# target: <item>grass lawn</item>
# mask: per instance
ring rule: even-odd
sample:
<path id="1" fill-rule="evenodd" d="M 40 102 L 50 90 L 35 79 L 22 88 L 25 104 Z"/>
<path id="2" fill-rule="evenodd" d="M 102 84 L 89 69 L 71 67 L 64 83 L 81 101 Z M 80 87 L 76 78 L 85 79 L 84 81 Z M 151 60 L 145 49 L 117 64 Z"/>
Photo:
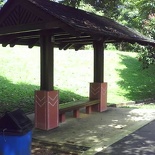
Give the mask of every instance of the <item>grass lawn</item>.
<path id="1" fill-rule="evenodd" d="M 35 48 L 31 49 L 25 46 L 16 46 L 13 48 L 5 47 L 7 48 L 0 47 L 0 105 L 1 103 L 0 112 L 2 112 L 5 110 L 10 110 L 17 107 L 22 107 L 26 111 L 32 111 L 34 108 L 34 91 L 39 90 L 40 80 L 40 55 L 39 48 Z M 140 100 L 154 97 L 155 87 L 155 66 L 151 66 L 148 70 L 142 70 L 141 65 L 136 59 L 137 53 L 114 51 L 105 51 L 105 70 L 104 81 L 108 83 L 108 104 L 124 102 L 134 100 Z M 55 89 L 60 90 L 60 102 L 62 103 L 83 98 L 88 96 L 89 92 L 89 83 L 93 81 L 93 51 L 76 51 L 72 50 L 62 51 L 55 49 L 55 65 L 54 69 L 55 74 L 54 81 Z"/>

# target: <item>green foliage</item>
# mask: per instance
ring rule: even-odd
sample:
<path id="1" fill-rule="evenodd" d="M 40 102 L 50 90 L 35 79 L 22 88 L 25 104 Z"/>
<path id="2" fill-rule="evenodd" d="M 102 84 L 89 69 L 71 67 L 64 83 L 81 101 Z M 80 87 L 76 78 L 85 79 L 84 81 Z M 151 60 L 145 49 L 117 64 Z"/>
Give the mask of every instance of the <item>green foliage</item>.
<path id="1" fill-rule="evenodd" d="M 119 15 L 117 20 L 123 24 L 127 26 L 137 30 L 150 38 L 155 39 L 155 3 L 151 1 L 145 0 L 126 0 L 128 1 L 124 1 L 123 5 L 119 7 L 120 15 Z M 118 46 L 117 44 L 117 49 L 121 50 L 134 51 L 132 50 L 139 52 L 139 56 L 138 59 L 142 62 L 142 66 L 144 69 L 149 67 L 150 64 L 155 64 L 155 49 L 151 47 L 145 47 L 137 45 L 132 45 L 124 43 L 122 45 L 122 43 Z"/>
<path id="2" fill-rule="evenodd" d="M 155 39 L 155 4 L 153 1 L 143 0 L 103 0 L 75 0 L 64 0 L 63 3 L 91 12 L 101 15 L 107 16 L 133 29 L 137 30 L 150 38 L 151 38 Z M 154 60 L 154 49 L 149 47 L 143 47 L 126 43 L 121 43 L 119 44 L 114 44 L 118 50 L 127 51 L 132 51 L 136 49 L 139 53 L 140 60 L 142 61 L 143 67 L 144 68 L 150 64 L 154 64 L 153 58 Z"/>
<path id="3" fill-rule="evenodd" d="M 142 61 L 142 67 L 143 69 L 147 69 L 151 64 L 155 64 L 155 52 L 153 47 L 147 46 L 146 47 L 142 46 L 140 47 L 138 47 L 137 50 L 139 52 L 138 55 L 138 59 L 141 63 Z"/>
<path id="4" fill-rule="evenodd" d="M 39 48 L 30 49 L 26 47 L 20 46 L 15 46 L 13 49 L 8 47 L 4 48 L 0 47 L 0 69 L 0 104 L 2 105 L 0 108 L 0 112 L 4 110 L 10 110 L 15 108 L 20 107 L 25 111 L 34 111 L 34 91 L 39 90 L 40 80 L 40 61 Z M 129 52 L 125 52 L 105 50 L 104 55 L 105 59 L 104 64 L 104 81 L 108 83 L 108 103 L 119 103 L 134 100 L 140 100 L 148 98 L 154 97 L 155 88 L 154 85 L 155 81 L 154 74 L 154 67 L 152 66 L 146 70 L 142 70 L 140 67 L 140 63 L 136 60 L 137 53 Z M 54 60 L 55 60 L 54 75 L 54 82 L 55 90 L 60 90 L 60 103 L 63 103 L 81 99 L 89 96 L 89 83 L 93 81 L 93 50 L 85 50 L 76 51 L 72 50 L 62 51 L 55 49 Z"/>
<path id="5" fill-rule="evenodd" d="M 78 7 L 80 5 L 80 1 L 82 0 L 63 0 L 59 2 L 62 3 L 66 5 L 74 7 Z"/>
<path id="6" fill-rule="evenodd" d="M 90 3 L 86 3 L 82 0 L 83 1 L 79 0 L 64 0 L 60 2 L 66 5 L 81 9 L 82 10 L 83 10 L 93 13 L 100 15 L 103 15 L 103 11 L 101 10 L 97 10 L 95 6 L 91 5 Z"/>
<path id="7" fill-rule="evenodd" d="M 141 22 L 138 22 L 142 25 L 138 28 L 140 28 L 144 34 L 150 38 L 155 39 L 155 8 L 155 3 L 151 1 L 144 0 L 140 0 L 136 2 L 139 9 L 139 12 L 141 16 Z M 142 63 L 142 65 L 144 69 L 149 67 L 150 64 L 155 64 L 155 48 L 151 47 L 142 47 L 140 48 L 139 49 L 139 59 Z"/>
<path id="8" fill-rule="evenodd" d="M 113 18 L 117 18 L 118 14 L 119 16 L 119 10 L 118 8 L 121 4 L 122 6 L 122 0 L 114 0 L 108 1 L 110 0 L 103 0 L 105 1 L 101 0 L 62 0 L 61 3 L 63 3 L 63 4 L 78 8 L 101 15 L 105 14 L 103 15 Z"/>
<path id="9" fill-rule="evenodd" d="M 114 44 L 110 43 L 108 45 L 107 43 L 106 50 L 116 50 L 116 46 Z"/>
<path id="10" fill-rule="evenodd" d="M 120 0 L 109 0 L 111 1 L 107 0 L 102 1 L 104 0 L 83 0 L 85 4 L 89 4 L 93 6 L 96 10 L 98 13 L 98 11 L 102 11 L 104 15 L 112 18 L 117 18 L 117 17 L 119 14 L 119 9 L 118 9 L 121 4 L 122 6 L 122 1 Z"/>
<path id="11" fill-rule="evenodd" d="M 63 0 L 58 2 L 60 2 L 60 3 L 85 10 L 89 12 L 93 12 L 94 13 L 103 16 L 101 15 L 107 16 L 133 29 L 135 29 L 149 37 L 155 39 L 155 5 L 154 1 L 142 0 Z M 146 66 L 153 63 L 154 65 L 154 60 L 153 62 L 154 57 L 149 56 L 154 54 L 151 53 L 154 53 L 153 48 L 147 48 L 149 47 L 144 48 L 139 46 L 136 46 L 137 51 L 142 51 L 144 52 L 140 52 L 140 57 L 144 57 L 143 58 L 142 60 L 146 59 L 146 60 L 142 62 L 149 62 Z M 128 51 L 132 51 L 135 49 L 135 45 L 133 45 L 125 43 L 121 43 L 119 44 L 114 44 L 118 50 Z M 0 7 L 7 1 L 5 0 L 0 0 Z M 145 54 L 149 52 L 150 54 Z"/>
<path id="12" fill-rule="evenodd" d="M 6 1 L 7 0 L 0 0 L 0 8 L 3 6 Z"/>
<path id="13" fill-rule="evenodd" d="M 98 10 L 97 12 L 96 8 L 88 3 L 83 3 L 85 2 L 81 1 L 79 7 L 79 9 L 86 10 L 89 12 L 95 13 L 95 14 L 99 15 L 103 15 L 103 11 L 102 10 Z"/>
<path id="14" fill-rule="evenodd" d="M 119 15 L 117 21 L 118 21 L 124 25 L 125 25 L 132 28 L 138 28 L 139 26 L 139 13 L 138 9 L 134 3 L 129 0 L 127 1 L 125 1 L 119 8 Z"/>

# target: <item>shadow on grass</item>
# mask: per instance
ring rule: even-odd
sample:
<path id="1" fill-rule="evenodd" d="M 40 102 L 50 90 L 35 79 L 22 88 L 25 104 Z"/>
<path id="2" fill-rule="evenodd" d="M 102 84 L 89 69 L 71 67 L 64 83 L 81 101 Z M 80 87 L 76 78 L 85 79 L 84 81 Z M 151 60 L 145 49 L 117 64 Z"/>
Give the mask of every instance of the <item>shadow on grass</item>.
<path id="1" fill-rule="evenodd" d="M 120 74 L 121 79 L 117 84 L 123 89 L 122 94 L 119 94 L 127 98 L 129 100 L 141 100 L 150 98 L 154 98 L 155 90 L 155 66 L 150 66 L 150 68 L 145 70 L 142 69 L 141 65 L 136 58 L 124 55 L 120 55 L 121 59 L 121 65 L 124 65 L 124 69 L 117 69 L 119 76 Z"/>
<path id="2" fill-rule="evenodd" d="M 39 90 L 39 86 L 22 83 L 15 84 L 8 80 L 7 78 L 0 76 L 0 113 L 18 108 L 22 108 L 25 112 L 30 112 L 34 111 L 34 92 L 35 90 Z M 78 100 L 84 97 L 67 90 L 68 91 L 57 88 L 54 89 L 60 91 L 60 103 L 69 102 L 69 101 Z"/>

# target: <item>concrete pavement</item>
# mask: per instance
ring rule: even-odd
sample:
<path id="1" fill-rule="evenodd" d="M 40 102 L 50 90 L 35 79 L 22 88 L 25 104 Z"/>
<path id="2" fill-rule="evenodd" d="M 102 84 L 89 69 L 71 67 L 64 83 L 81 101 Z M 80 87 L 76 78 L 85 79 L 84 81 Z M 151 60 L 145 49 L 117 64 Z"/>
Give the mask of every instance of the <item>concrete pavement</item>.
<path id="1" fill-rule="evenodd" d="M 93 112 L 94 113 L 88 115 L 83 112 L 85 111 L 81 109 L 80 118 L 76 119 L 77 118 L 73 118 L 71 113 L 67 113 L 67 119 L 65 123 L 61 123 L 59 127 L 55 129 L 48 131 L 44 131 L 37 129 L 36 128 L 33 132 L 33 138 L 50 142 L 54 142 L 60 144 L 68 144 L 73 145 L 78 147 L 79 146 L 84 148 L 81 154 L 88 155 L 93 155 L 97 153 L 98 152 L 102 152 L 106 151 L 106 148 L 111 145 L 137 130 L 150 122 L 155 119 L 155 110 L 143 109 L 121 108 L 117 108 L 109 107 L 107 111 L 101 113 Z M 33 122 L 34 120 L 34 114 L 30 114 L 32 115 L 28 115 L 32 120 Z"/>
<path id="2" fill-rule="evenodd" d="M 149 123 L 141 128 L 132 133 L 120 140 L 110 146 L 106 149 L 95 154 L 96 155 L 155 155 L 155 120 L 153 120 L 153 121 Z"/>

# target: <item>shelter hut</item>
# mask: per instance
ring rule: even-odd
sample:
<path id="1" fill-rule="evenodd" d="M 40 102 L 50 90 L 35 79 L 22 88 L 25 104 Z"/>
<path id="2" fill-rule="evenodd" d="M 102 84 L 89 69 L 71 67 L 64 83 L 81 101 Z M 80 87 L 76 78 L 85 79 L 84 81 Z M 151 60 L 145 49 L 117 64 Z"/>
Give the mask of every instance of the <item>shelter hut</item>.
<path id="1" fill-rule="evenodd" d="M 98 99 L 99 103 L 95 107 L 91 106 L 87 106 L 87 111 L 90 112 L 92 107 L 98 111 L 101 112 L 106 110 L 107 96 L 107 84 L 104 80 L 104 44 L 109 43 L 122 42 L 137 43 L 143 45 L 148 45 L 155 46 L 155 41 L 148 38 L 106 17 L 102 17 L 88 12 L 77 9 L 47 0 L 8 0 L 0 11 L 0 43 L 4 48 L 9 44 L 12 48 L 16 45 L 26 45 L 30 48 L 36 46 L 40 46 L 40 61 L 41 65 L 40 72 L 40 90 L 35 91 L 35 127 L 45 130 L 52 129 L 59 126 L 59 91 L 54 90 L 54 67 L 53 69 L 54 61 L 54 47 L 66 50 L 69 48 L 73 48 L 77 51 L 85 45 L 92 44 L 94 48 L 94 81 L 90 85 L 90 90 L 89 99 L 92 100 Z M 75 116 L 78 117 L 78 111 L 75 111 Z M 61 115 L 61 119 L 64 120 L 64 115 Z"/>

